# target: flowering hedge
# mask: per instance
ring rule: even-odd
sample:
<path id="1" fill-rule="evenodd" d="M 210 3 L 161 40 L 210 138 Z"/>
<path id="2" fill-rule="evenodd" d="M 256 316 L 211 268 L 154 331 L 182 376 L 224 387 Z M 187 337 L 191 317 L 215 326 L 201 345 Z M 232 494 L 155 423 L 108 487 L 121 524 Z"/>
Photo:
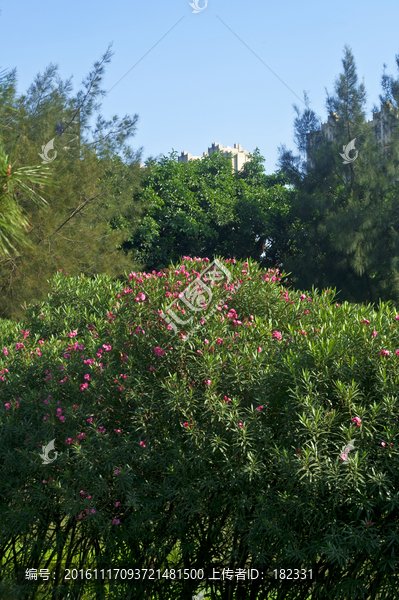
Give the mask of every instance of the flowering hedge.
<path id="1" fill-rule="evenodd" d="M 227 283 L 209 275 L 205 281 L 212 294 L 208 309 L 202 299 L 191 323 L 184 331 L 169 318 L 169 304 L 182 322 L 189 317 L 183 291 L 200 279 L 210 260 L 186 258 L 163 272 L 130 274 L 123 283 L 104 276 L 89 279 L 56 273 L 47 301 L 26 307 L 24 324 L 3 322 L 0 327 L 0 437 L 1 515 L 0 528 L 1 592 L 13 598 L 65 597 L 73 582 L 77 598 L 123 598 L 169 598 L 185 600 L 206 587 L 210 598 L 265 599 L 273 592 L 284 598 L 398 598 L 398 450 L 399 314 L 388 304 L 374 308 L 337 303 L 334 290 L 294 292 L 281 285 L 285 273 L 261 271 L 256 263 L 219 259 L 231 276 Z M 154 570 L 156 576 L 150 583 L 142 577 L 108 589 L 92 579 L 66 581 L 64 567 L 81 569 L 119 567 Z M 26 582 L 26 569 L 47 569 L 52 576 Z M 208 580 L 183 576 L 184 569 L 203 570 Z M 54 439 L 55 447 L 43 464 L 41 450 Z M 256 569 L 260 576 L 247 580 L 248 569 Z"/>

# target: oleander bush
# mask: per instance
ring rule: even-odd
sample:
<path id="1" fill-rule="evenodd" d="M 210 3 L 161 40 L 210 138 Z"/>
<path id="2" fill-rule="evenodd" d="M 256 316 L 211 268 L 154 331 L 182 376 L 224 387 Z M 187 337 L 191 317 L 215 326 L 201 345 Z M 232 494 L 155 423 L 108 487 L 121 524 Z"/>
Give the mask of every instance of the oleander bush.
<path id="1" fill-rule="evenodd" d="M 120 282 L 106 276 L 73 278 L 58 272 L 51 282 L 51 292 L 43 303 L 26 306 L 24 323 L 1 322 L 0 361 L 0 598 L 13 599 L 98 598 L 185 600 L 206 590 L 205 598 L 229 600 L 398 598 L 398 501 L 399 468 L 398 451 L 399 316 L 389 302 L 377 307 L 337 303 L 336 290 L 294 292 L 283 284 L 287 275 L 276 270 L 262 271 L 256 263 L 220 259 L 213 266 L 208 259 L 184 259 L 164 272 L 133 273 Z M 55 448 L 44 465 L 41 452 L 54 439 Z M 120 569 L 118 584 L 104 576 L 109 568 Z"/>

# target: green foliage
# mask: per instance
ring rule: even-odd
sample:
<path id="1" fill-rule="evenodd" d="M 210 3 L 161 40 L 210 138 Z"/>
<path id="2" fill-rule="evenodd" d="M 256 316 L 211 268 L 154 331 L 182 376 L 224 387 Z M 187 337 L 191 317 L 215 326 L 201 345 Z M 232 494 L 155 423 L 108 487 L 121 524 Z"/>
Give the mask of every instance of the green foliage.
<path id="1" fill-rule="evenodd" d="M 106 67 L 112 55 L 109 47 L 100 61 L 96 62 L 77 93 L 72 95 L 71 80 L 61 81 L 55 66 L 51 65 L 39 76 L 23 96 L 16 96 L 16 72 L 12 71 L 0 80 L 0 133 L 3 140 L 4 152 L 0 149 L 0 187 L 5 180 L 6 189 L 0 195 L 0 211 L 6 210 L 5 217 L 0 213 L 0 232 L 12 233 L 10 251 L 0 259 L 0 316 L 22 319 L 21 303 L 41 301 L 48 290 L 48 281 L 56 270 L 62 268 L 74 276 L 84 271 L 89 277 L 103 272 L 120 277 L 125 269 L 139 268 L 141 263 L 135 263 L 119 248 L 124 236 L 114 225 L 124 214 L 129 217 L 130 229 L 134 231 L 143 207 L 133 200 L 133 195 L 140 187 L 144 171 L 139 168 L 141 149 L 134 153 L 127 143 L 137 129 L 138 115 L 113 118 L 107 121 L 99 113 L 99 99 L 106 93 L 100 88 Z M 42 147 L 53 139 L 55 155 L 51 151 L 48 158 L 55 158 L 48 165 L 28 166 L 37 164 Z M 45 195 L 46 201 L 33 203 L 32 193 Z M 23 186 L 23 176 L 36 185 L 31 190 Z M 12 152 L 13 160 L 12 168 L 9 174 L 7 155 Z M 97 115 L 94 127 L 89 123 Z M 42 172 L 48 176 L 44 181 Z M 1 219 L 6 219 L 4 226 Z"/>
<path id="2" fill-rule="evenodd" d="M 268 177 L 264 172 L 264 159 L 256 148 L 251 161 L 245 165 L 241 173 L 232 173 L 231 159 L 217 152 L 201 160 L 194 160 L 187 163 L 179 163 L 175 152 L 148 166 L 148 173 L 136 197 L 146 208 L 139 227 L 126 240 L 123 246 L 135 259 L 145 264 L 148 270 L 166 268 L 170 261 L 176 261 L 181 255 L 192 254 L 214 256 L 218 254 L 239 259 L 250 257 L 260 261 L 263 251 L 267 253 L 262 259 L 265 264 L 275 264 L 278 244 L 274 245 L 274 254 L 269 253 L 266 240 L 280 240 L 281 220 L 289 210 L 291 193 L 285 188 L 286 178 L 279 173 Z"/>
<path id="3" fill-rule="evenodd" d="M 211 269 L 198 280 L 196 276 L 209 266 L 209 259 L 185 259 L 161 273 L 132 273 L 121 282 L 103 274 L 94 279 L 55 274 L 47 300 L 27 308 L 24 330 L 1 323 L 7 344 L 0 354 L 0 475 L 2 483 L 0 490 L 0 597 L 33 600 L 52 597 L 96 598 L 169 599 L 187 600 L 205 584 L 197 579 L 183 577 L 184 569 L 204 569 L 208 579 L 218 570 L 220 579 L 206 581 L 211 600 L 264 600 L 269 597 L 302 600 L 398 598 L 398 513 L 399 455 L 398 450 L 399 316 L 390 304 L 380 304 L 378 308 L 335 303 L 335 289 L 304 294 L 281 287 L 282 272 L 261 270 L 255 261 L 220 260 L 219 277 Z M 126 583 L 109 590 L 91 580 L 71 588 L 63 578 L 65 565 L 86 569 L 116 567 L 154 569 L 154 580 L 135 579 L 131 588 Z M 23 585 L 17 569 L 48 568 L 53 576 L 39 589 L 39 581 Z M 221 571 L 254 568 L 263 575 L 250 581 L 221 579 Z M 307 579 L 275 579 L 274 569 L 307 569 Z M 57 457 L 51 464 L 43 465 L 38 451 L 54 438 Z M 162 577 L 166 569 L 182 569 L 181 578 Z M 174 316 L 168 327 L 160 314 L 172 316 L 170 302 L 183 325 Z M 350 441 L 352 449 L 342 456 Z"/>
<path id="4" fill-rule="evenodd" d="M 318 145 L 309 152 L 315 166 L 307 174 L 300 158 L 282 148 L 280 159 L 280 167 L 295 186 L 296 201 L 285 229 L 288 242 L 281 258 L 284 268 L 292 272 L 294 285 L 299 289 L 307 289 L 313 285 L 320 287 L 337 287 L 342 300 L 377 304 L 379 299 L 399 301 L 399 225 L 397 208 L 399 197 L 399 114 L 394 110 L 398 108 L 398 82 L 385 74 L 382 81 L 385 94 L 380 100 L 393 102 L 392 109 L 387 111 L 384 118 L 384 131 L 392 133 L 389 145 L 380 146 L 372 128 L 367 122 L 364 110 L 366 94 L 364 84 L 358 84 L 355 62 L 351 50 L 346 46 L 343 61 L 343 73 L 336 79 L 334 96 L 327 96 L 327 108 L 338 117 L 334 133 L 337 137 L 333 142 L 322 137 Z M 298 151 L 304 152 L 306 136 L 316 121 L 314 113 L 307 108 L 295 122 Z M 356 139 L 357 159 L 349 164 L 344 164 L 341 155 L 343 146 Z"/>

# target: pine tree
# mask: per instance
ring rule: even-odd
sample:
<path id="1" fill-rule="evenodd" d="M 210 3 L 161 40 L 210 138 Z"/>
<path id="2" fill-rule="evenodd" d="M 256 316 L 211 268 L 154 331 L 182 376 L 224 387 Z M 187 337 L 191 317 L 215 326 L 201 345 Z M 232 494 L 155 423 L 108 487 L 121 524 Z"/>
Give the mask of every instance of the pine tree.
<path id="1" fill-rule="evenodd" d="M 309 289 L 312 285 L 319 287 L 336 287 L 342 291 L 340 298 L 358 302 L 378 302 L 378 298 L 399 299 L 398 274 L 396 268 L 398 253 L 397 189 L 398 155 L 397 117 L 394 111 L 389 111 L 390 128 L 392 136 L 389 148 L 380 148 L 373 129 L 366 121 L 364 109 L 366 94 L 364 84 L 358 84 L 355 62 L 350 48 L 345 47 L 343 62 L 343 72 L 335 82 L 335 93 L 331 96 L 327 93 L 327 108 L 331 114 L 335 114 L 336 124 L 333 141 L 321 138 L 312 153 L 313 169 L 296 180 L 298 197 L 297 207 L 292 217 L 297 227 L 291 227 L 291 247 L 283 259 L 284 268 L 293 273 L 295 284 Z M 342 164 L 342 148 L 355 139 L 358 158 L 348 164 Z"/>
<path id="2" fill-rule="evenodd" d="M 132 198 L 140 187 L 143 175 L 140 171 L 139 165 L 142 149 L 133 152 L 126 142 L 136 131 L 138 115 L 104 119 L 99 112 L 101 104 L 99 100 L 105 93 L 100 87 L 106 66 L 110 61 L 112 54 L 109 47 L 84 80 L 83 87 L 74 97 L 71 93 L 71 80 L 61 81 L 53 64 L 38 76 L 26 94 L 19 97 L 15 93 L 16 72 L 11 72 L 0 86 L 2 98 L 0 109 L 0 122 L 8 128 L 2 128 L 3 141 L 7 154 L 12 147 L 15 170 L 37 164 L 42 147 L 52 139 L 57 156 L 46 167 L 52 182 L 42 186 L 47 205 L 34 204 L 25 190 L 19 189 L 15 199 L 29 226 L 27 237 L 29 244 L 15 244 L 16 251 L 0 260 L 0 317 L 19 318 L 23 315 L 21 304 L 28 302 L 36 302 L 44 297 L 50 280 L 56 270 L 61 269 L 73 275 L 84 272 L 89 276 L 104 272 L 119 278 L 125 269 L 140 268 L 140 263 L 127 256 L 120 247 L 124 234 L 113 226 L 113 221 L 127 211 L 131 216 L 131 230 L 137 225 L 143 208 Z M 97 119 L 93 128 L 89 124 L 97 113 Z M 50 151 L 48 157 L 54 157 Z"/>

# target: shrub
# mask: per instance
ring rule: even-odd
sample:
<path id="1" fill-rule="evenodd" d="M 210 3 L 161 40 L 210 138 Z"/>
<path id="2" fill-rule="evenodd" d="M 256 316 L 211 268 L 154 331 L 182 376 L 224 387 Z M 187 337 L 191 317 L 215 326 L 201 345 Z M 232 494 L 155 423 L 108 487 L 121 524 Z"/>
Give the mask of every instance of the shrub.
<path id="1" fill-rule="evenodd" d="M 85 598 L 187 599 L 205 587 L 211 600 L 286 598 L 298 599 L 397 598 L 398 496 L 398 315 L 388 302 L 377 308 L 336 303 L 334 289 L 305 294 L 284 288 L 279 270 L 261 271 L 256 263 L 219 259 L 218 278 L 213 267 L 197 281 L 209 259 L 184 259 L 164 272 L 130 274 L 124 283 L 105 276 L 89 279 L 58 273 L 51 282 L 52 291 L 45 302 L 27 308 L 23 329 L 8 331 L 6 351 L 0 350 L 0 441 L 1 507 L 0 542 L 2 597 L 21 598 L 67 597 Z M 64 580 L 64 567 L 82 569 L 134 568 L 135 580 L 109 588 L 97 579 Z M 57 455 L 51 464 L 42 464 L 39 451 L 54 438 Z M 49 569 L 50 580 L 23 581 L 27 569 Z M 200 284 L 202 292 L 191 296 L 191 313 L 182 299 L 189 297 L 190 282 Z M 168 308 L 172 300 L 180 321 L 194 320 L 184 330 Z M 153 569 L 153 581 L 144 580 L 144 569 Z"/>

